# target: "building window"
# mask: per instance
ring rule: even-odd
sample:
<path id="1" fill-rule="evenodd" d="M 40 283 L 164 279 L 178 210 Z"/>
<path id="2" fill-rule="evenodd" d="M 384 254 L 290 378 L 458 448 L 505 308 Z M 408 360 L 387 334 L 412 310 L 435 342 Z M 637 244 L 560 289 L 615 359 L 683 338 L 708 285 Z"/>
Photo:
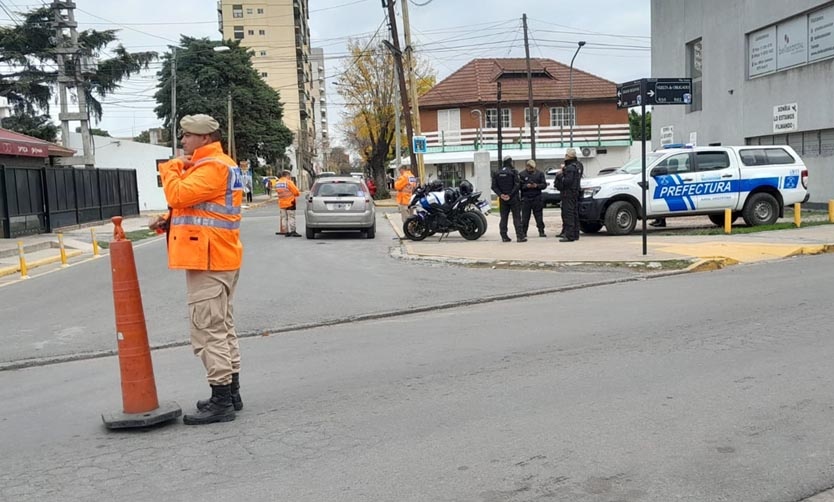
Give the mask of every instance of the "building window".
<path id="1" fill-rule="evenodd" d="M 268 73 L 266 72 L 261 72 L 260 75 L 263 79 L 264 78 L 268 77 Z"/>
<path id="2" fill-rule="evenodd" d="M 258 8 L 257 10 L 257 14 L 264 14 L 264 9 L 262 8 Z"/>
<path id="3" fill-rule="evenodd" d="M 525 126 L 529 126 L 530 122 L 530 117 L 529 108 L 525 106 L 524 112 L 524 116 Z M 539 118 L 539 108 L 533 108 L 534 112 L 534 124 L 538 127 L 540 123 Z"/>
<path id="4" fill-rule="evenodd" d="M 233 34 L 234 38 L 239 40 L 244 38 L 244 27 L 242 26 L 234 26 L 233 30 Z"/>
<path id="5" fill-rule="evenodd" d="M 570 127 L 572 124 L 575 125 L 575 108 L 567 107 L 550 107 L 550 127 Z"/>
<path id="6" fill-rule="evenodd" d="M 507 108 L 501 108 L 501 118 L 502 128 L 508 128 L 512 126 L 511 117 L 511 109 Z"/>
<path id="7" fill-rule="evenodd" d="M 260 51 L 259 52 L 259 56 L 263 57 L 267 56 L 267 51 L 263 50 L 262 50 Z"/>
<path id="8" fill-rule="evenodd" d="M 497 108 L 490 108 L 486 109 L 485 118 L 485 128 L 497 128 Z"/>
<path id="9" fill-rule="evenodd" d="M 266 35 L 266 30 L 262 30 L 264 29 L 260 30 L 259 31 L 259 35 L 264 36 Z"/>
<path id="10" fill-rule="evenodd" d="M 232 12 L 233 18 L 242 18 L 244 17 L 243 12 L 243 6 L 239 4 L 236 4 L 232 6 Z"/>
<path id="11" fill-rule="evenodd" d="M 253 9 L 251 8 L 247 8 L 246 10 L 246 14 L 248 15 L 252 15 L 253 13 Z"/>
<path id="12" fill-rule="evenodd" d="M 687 76 L 692 78 L 693 90 L 692 102 L 688 109 L 689 113 L 702 110 L 702 82 L 703 54 L 702 39 L 698 39 L 686 45 L 687 72 Z"/>

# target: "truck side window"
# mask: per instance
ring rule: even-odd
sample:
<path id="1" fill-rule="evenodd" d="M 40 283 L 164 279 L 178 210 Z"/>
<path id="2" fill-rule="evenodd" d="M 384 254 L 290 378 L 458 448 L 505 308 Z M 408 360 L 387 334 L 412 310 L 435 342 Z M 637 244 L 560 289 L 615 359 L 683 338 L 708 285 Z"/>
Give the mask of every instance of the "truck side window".
<path id="1" fill-rule="evenodd" d="M 707 171 L 724 169 L 730 167 L 730 162 L 729 155 L 725 152 L 720 151 L 716 152 L 696 152 L 698 167 L 697 166 L 698 171 Z"/>
<path id="2" fill-rule="evenodd" d="M 662 161 L 656 167 L 666 169 L 669 175 L 684 173 L 692 171 L 691 167 L 690 154 L 685 153 L 683 154 L 678 154 L 667 158 Z"/>

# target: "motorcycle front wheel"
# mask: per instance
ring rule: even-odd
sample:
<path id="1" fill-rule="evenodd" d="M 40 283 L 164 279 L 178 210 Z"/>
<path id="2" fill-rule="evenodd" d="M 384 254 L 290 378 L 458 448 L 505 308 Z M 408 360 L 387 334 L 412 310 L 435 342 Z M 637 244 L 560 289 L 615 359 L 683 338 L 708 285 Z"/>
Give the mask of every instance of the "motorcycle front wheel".
<path id="1" fill-rule="evenodd" d="M 476 240 L 484 234 L 486 230 L 486 225 L 485 218 L 483 219 L 473 212 L 466 212 L 460 216 L 460 227 L 459 231 L 462 237 L 467 240 Z"/>
<path id="2" fill-rule="evenodd" d="M 407 218 L 403 225 L 403 232 L 408 239 L 415 241 L 420 241 L 424 239 L 429 235 L 430 231 L 424 220 L 416 216 L 412 216 Z"/>

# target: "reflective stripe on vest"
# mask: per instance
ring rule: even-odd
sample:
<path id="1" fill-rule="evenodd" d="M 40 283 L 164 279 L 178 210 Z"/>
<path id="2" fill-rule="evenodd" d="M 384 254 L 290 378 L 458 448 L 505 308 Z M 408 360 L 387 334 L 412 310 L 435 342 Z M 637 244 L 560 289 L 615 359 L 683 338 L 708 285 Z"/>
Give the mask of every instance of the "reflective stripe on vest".
<path id="1" fill-rule="evenodd" d="M 204 203 L 196 204 L 190 208 L 200 210 L 218 213 L 218 214 L 237 215 L 241 214 L 241 208 L 234 205 L 233 196 L 233 191 L 243 191 L 242 174 L 239 167 L 235 165 L 228 165 L 220 159 L 208 157 L 197 161 L 193 166 L 194 167 L 210 162 L 217 162 L 227 166 L 229 172 L 227 178 L 225 197 L 225 207 L 214 203 Z"/>
<path id="2" fill-rule="evenodd" d="M 237 230 L 240 226 L 240 221 L 228 221 L 205 217 L 189 216 L 178 216 L 171 219 L 171 223 L 175 225 L 191 225 L 211 227 L 232 230 Z"/>

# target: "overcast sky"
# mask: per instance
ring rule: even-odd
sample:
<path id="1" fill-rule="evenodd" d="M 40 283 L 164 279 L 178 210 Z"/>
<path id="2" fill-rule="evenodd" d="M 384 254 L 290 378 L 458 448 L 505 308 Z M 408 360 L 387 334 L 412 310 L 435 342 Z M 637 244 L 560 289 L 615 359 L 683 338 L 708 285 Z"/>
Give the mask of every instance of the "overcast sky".
<path id="1" fill-rule="evenodd" d="M 529 19 L 531 57 L 546 57 L 568 64 L 580 39 L 588 42 L 576 59 L 575 66 L 615 82 L 650 76 L 650 1 L 579 0 L 414 0 L 409 6 L 414 42 L 417 51 L 430 60 L 440 80 L 475 57 L 524 57 L 521 16 L 525 12 Z M 76 0 L 79 29 L 118 29 L 121 42 L 131 51 L 152 50 L 163 52 L 183 34 L 220 40 L 215 0 Z M 380 0 L 310 0 L 310 24 L 312 44 L 325 50 L 326 74 L 335 75 L 344 65 L 347 38 L 368 37 L 380 27 L 385 13 Z M 154 70 L 125 82 L 124 89 L 108 100 L 102 122 L 94 126 L 110 131 L 113 136 L 131 136 L 162 123 L 155 116 L 152 95 L 156 86 L 155 65 Z M 329 77 L 327 87 L 332 138 L 339 143 L 339 98 Z M 11 10 L 25 10 L 41 3 L 34 0 L 3 0 Z M 11 23 L 6 15 L 0 11 L 3 25 Z"/>

